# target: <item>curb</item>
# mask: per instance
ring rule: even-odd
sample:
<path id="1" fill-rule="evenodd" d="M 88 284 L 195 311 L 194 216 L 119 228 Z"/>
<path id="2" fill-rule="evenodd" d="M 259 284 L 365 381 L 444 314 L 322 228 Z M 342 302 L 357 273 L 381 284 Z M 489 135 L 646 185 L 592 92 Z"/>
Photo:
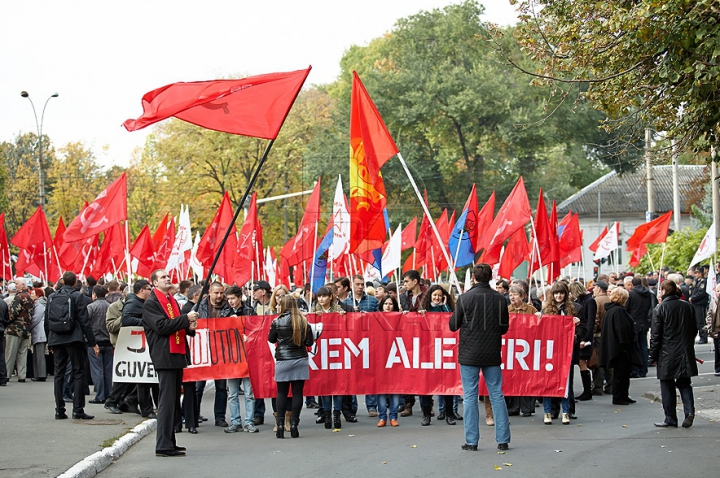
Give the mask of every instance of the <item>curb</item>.
<path id="1" fill-rule="evenodd" d="M 110 465 L 132 446 L 157 428 L 157 420 L 151 419 L 143 422 L 136 426 L 129 432 L 118 439 L 112 445 L 85 458 L 57 477 L 59 478 L 90 478 L 95 476 Z"/>

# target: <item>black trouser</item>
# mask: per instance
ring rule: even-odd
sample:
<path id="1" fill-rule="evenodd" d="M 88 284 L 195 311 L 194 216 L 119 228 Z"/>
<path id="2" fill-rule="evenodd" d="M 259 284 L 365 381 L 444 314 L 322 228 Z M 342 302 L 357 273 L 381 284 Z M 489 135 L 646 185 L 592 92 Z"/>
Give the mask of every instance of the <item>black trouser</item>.
<path id="1" fill-rule="evenodd" d="M 665 415 L 665 422 L 674 425 L 678 424 L 676 405 L 676 394 L 675 390 L 676 386 L 680 393 L 685 417 L 689 415 L 694 415 L 695 411 L 692 385 L 689 376 L 684 378 L 664 380 L 660 380 L 662 402 Z"/>
<path id="2" fill-rule="evenodd" d="M 112 387 L 109 395 L 106 400 L 106 405 L 113 405 L 117 407 L 124 401 L 125 397 L 132 393 L 135 388 L 135 383 L 115 382 Z"/>
<path id="3" fill-rule="evenodd" d="M 156 444 L 156 452 L 165 452 L 174 450 L 176 444 L 174 428 L 174 423 L 176 415 L 176 410 L 180 410 L 180 395 L 183 371 L 182 369 L 163 369 L 156 370 L 159 382 L 159 393 L 157 419 Z"/>
<path id="4" fill-rule="evenodd" d="M 4 337 L 4 333 L 0 333 L 0 383 L 3 384 L 7 383 L 8 379 L 6 364 L 5 359 L 4 343 L 5 343 Z"/>
<path id="5" fill-rule="evenodd" d="M 506 402 L 509 414 L 534 413 L 535 409 L 534 405 L 536 400 L 535 397 L 514 396 L 512 397 L 505 397 Z"/>
<path id="6" fill-rule="evenodd" d="M 215 380 L 214 418 L 216 422 L 220 420 L 225 420 L 226 414 L 228 393 L 227 390 L 227 379 Z M 203 394 L 205 389 L 206 381 L 198 381 L 196 384 L 196 403 L 199 416 Z"/>
<path id="7" fill-rule="evenodd" d="M 65 370 L 69 359 L 73 370 L 73 384 L 74 388 L 73 407 L 73 413 L 83 413 L 85 404 L 85 396 L 84 392 L 85 384 L 85 359 L 87 355 L 85 344 L 56 345 L 52 347 L 54 358 L 54 365 L 56 370 Z M 54 377 L 54 390 L 56 405 L 56 413 L 65 412 L 65 403 L 63 397 L 63 388 L 64 374 L 60 373 L 56 373 Z"/>
<path id="8" fill-rule="evenodd" d="M 299 380 L 289 382 L 277 382 L 277 388 L 278 392 L 277 399 L 277 416 L 280 421 L 280 417 L 284 417 L 287 410 L 287 402 L 290 389 L 292 386 L 292 399 L 291 408 L 292 412 L 291 419 L 299 421 L 299 417 L 303 404 L 303 390 L 305 381 Z"/>
<path id="9" fill-rule="evenodd" d="M 613 401 L 626 401 L 629 397 L 630 376 L 631 376 L 632 367 L 629 360 L 617 360 L 612 363 L 613 369 Z"/>
<path id="10" fill-rule="evenodd" d="M 153 410 L 153 403 L 151 397 L 151 389 L 155 384 L 141 383 L 133 384 L 137 387 L 135 393 L 130 393 L 125 396 L 124 401 L 134 412 L 137 406 L 139 408 L 142 416 L 147 417 Z"/>
<path id="11" fill-rule="evenodd" d="M 714 369 L 715 373 L 720 373 L 720 334 L 719 336 L 713 339 L 714 357 Z"/>
<path id="12" fill-rule="evenodd" d="M 198 427 L 199 410 L 196 404 L 196 382 L 182 382 L 183 390 L 182 415 L 179 415 L 180 419 L 176 418 L 175 425 L 175 429 L 182 429 L 182 417 L 185 417 L 185 428 Z"/>
<path id="13" fill-rule="evenodd" d="M 706 321 L 706 316 L 707 306 L 705 305 L 697 306 L 699 305 L 693 305 L 695 313 L 696 325 L 698 329 L 698 333 L 701 341 L 706 343 L 708 335 L 705 329 Z"/>

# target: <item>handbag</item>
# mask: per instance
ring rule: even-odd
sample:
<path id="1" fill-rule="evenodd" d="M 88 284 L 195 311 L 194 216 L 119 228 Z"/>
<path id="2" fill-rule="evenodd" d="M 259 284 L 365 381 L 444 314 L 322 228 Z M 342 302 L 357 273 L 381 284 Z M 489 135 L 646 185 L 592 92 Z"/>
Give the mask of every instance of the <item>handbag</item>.
<path id="1" fill-rule="evenodd" d="M 590 358 L 587 363 L 588 368 L 594 370 L 598 368 L 599 366 L 599 359 L 598 352 L 596 347 L 594 347 L 593 350 L 592 354 Z"/>

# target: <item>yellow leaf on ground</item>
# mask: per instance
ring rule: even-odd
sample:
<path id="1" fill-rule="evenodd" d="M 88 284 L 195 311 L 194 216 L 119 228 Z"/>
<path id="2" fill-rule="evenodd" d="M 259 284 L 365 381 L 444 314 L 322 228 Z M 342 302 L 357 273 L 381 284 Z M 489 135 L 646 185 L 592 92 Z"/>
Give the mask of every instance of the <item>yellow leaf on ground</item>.
<path id="1" fill-rule="evenodd" d="M 502 467 L 498 466 L 499 465 L 494 465 L 494 469 L 500 471 L 498 470 L 502 470 Z"/>

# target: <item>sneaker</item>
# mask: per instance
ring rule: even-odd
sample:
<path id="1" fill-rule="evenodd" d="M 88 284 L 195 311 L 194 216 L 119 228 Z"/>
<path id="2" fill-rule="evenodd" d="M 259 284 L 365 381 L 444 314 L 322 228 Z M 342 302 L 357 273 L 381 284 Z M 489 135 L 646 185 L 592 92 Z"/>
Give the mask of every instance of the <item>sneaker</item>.
<path id="1" fill-rule="evenodd" d="M 233 424 L 233 425 L 226 427 L 224 430 L 225 433 L 234 433 L 238 432 L 243 431 L 243 429 L 241 425 L 237 425 Z"/>
<path id="2" fill-rule="evenodd" d="M 258 433 L 259 431 L 259 429 L 253 424 L 246 424 L 244 427 L 244 431 L 250 433 Z"/>
<path id="3" fill-rule="evenodd" d="M 561 420 L 563 425 L 569 425 L 570 423 L 570 418 L 568 413 L 562 413 L 562 418 Z"/>
<path id="4" fill-rule="evenodd" d="M 378 414 L 377 410 L 373 409 L 369 409 L 368 414 L 369 417 L 377 417 L 378 415 Z"/>
<path id="5" fill-rule="evenodd" d="M 552 417 L 550 413 L 545 413 L 544 416 L 544 424 L 547 425 L 551 425 L 552 423 Z"/>

